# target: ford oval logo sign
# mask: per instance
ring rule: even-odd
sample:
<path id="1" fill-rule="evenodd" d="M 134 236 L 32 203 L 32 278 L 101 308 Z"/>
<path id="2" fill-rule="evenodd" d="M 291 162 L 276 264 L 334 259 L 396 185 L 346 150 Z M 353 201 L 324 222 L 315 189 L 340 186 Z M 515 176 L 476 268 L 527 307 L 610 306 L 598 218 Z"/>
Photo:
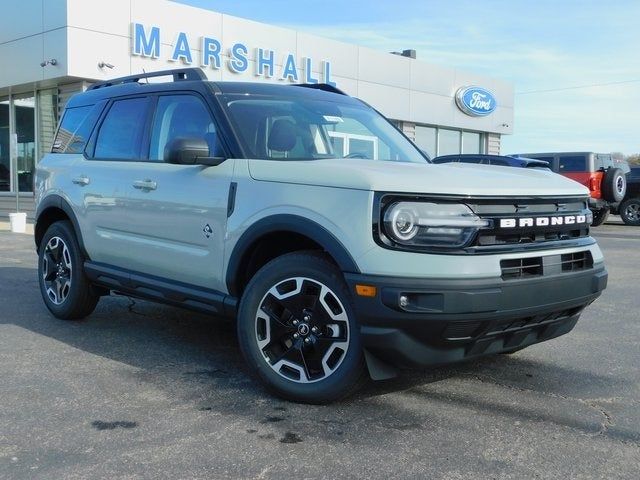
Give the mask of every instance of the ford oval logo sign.
<path id="1" fill-rule="evenodd" d="M 458 90 L 455 97 L 457 106 L 466 114 L 472 116 L 485 116 L 490 114 L 496 109 L 497 103 L 493 94 L 487 90 L 483 88 L 475 86 L 469 86 L 467 87 L 463 87 Z"/>

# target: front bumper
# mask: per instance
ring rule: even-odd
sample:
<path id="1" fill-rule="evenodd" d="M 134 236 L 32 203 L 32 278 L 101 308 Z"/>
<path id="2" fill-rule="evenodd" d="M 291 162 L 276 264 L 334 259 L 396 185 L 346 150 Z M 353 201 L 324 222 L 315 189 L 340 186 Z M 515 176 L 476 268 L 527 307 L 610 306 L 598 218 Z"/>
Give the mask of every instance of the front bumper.
<path id="1" fill-rule="evenodd" d="M 515 350 L 568 333 L 575 325 L 583 309 L 597 298 L 606 287 L 608 274 L 601 262 L 586 270 L 517 280 L 489 279 L 438 280 L 344 274 L 353 295 L 356 313 L 361 326 L 361 337 L 367 354 L 397 366 L 423 366 L 449 363 L 483 355 Z M 355 294 L 355 284 L 373 285 L 378 289 L 376 297 L 363 297 Z M 405 307 L 400 306 L 400 296 L 406 297 Z"/>

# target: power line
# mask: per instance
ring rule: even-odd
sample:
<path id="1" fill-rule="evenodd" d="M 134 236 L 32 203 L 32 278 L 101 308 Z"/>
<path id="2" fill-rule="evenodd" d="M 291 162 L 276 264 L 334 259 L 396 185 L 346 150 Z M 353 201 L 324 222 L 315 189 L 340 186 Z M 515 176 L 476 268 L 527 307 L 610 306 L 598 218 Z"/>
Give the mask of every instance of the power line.
<path id="1" fill-rule="evenodd" d="M 541 93 L 562 91 L 579 89 L 595 87 L 601 87 L 615 85 L 623 84 L 640 82 L 640 79 L 635 79 L 631 80 L 619 81 L 613 82 L 603 83 L 583 85 L 577 86 L 560 88 L 540 90 L 536 90 L 520 92 L 517 92 L 516 95 L 523 95 Z"/>

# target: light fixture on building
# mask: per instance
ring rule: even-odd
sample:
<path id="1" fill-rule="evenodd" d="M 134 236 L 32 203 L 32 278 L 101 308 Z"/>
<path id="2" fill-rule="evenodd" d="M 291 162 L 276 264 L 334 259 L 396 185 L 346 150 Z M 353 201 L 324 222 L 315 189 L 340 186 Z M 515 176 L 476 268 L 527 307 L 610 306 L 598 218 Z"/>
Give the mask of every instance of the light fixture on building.
<path id="1" fill-rule="evenodd" d="M 99 63 L 98 61 L 98 66 L 101 70 L 102 69 L 106 67 L 106 68 L 113 69 L 114 67 L 114 65 L 109 63 L 103 62 L 105 61 L 100 61 Z"/>
<path id="2" fill-rule="evenodd" d="M 52 65 L 53 66 L 57 65 L 58 62 L 57 61 L 55 58 L 51 58 L 53 59 L 42 61 L 40 64 L 40 66 L 44 68 L 45 67 L 48 65 Z"/>
<path id="3" fill-rule="evenodd" d="M 406 49 L 401 52 L 394 51 L 390 52 L 392 54 L 409 58 L 413 59 L 417 59 L 417 54 L 415 49 Z"/>

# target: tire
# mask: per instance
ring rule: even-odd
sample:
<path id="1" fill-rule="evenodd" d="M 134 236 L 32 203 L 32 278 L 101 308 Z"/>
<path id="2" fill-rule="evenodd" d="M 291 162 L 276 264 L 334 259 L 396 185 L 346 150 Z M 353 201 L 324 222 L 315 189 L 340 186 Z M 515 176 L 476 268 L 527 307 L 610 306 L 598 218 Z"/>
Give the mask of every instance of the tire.
<path id="1" fill-rule="evenodd" d="M 338 400 L 352 393 L 366 381 L 366 370 L 359 332 L 351 297 L 341 273 L 329 260 L 314 252 L 297 252 L 278 257 L 260 269 L 249 283 L 241 300 L 237 324 L 239 344 L 249 368 L 272 393 L 285 399 L 302 403 L 323 404 Z"/>
<path id="2" fill-rule="evenodd" d="M 640 198 L 632 198 L 624 201 L 619 207 L 619 213 L 624 223 L 628 225 L 635 226 L 640 226 Z"/>
<path id="3" fill-rule="evenodd" d="M 612 203 L 617 203 L 622 201 L 626 193 L 627 185 L 625 174 L 621 169 L 615 168 L 609 168 L 605 173 L 601 185 L 602 195 L 605 200 Z"/>
<path id="4" fill-rule="evenodd" d="M 51 225 L 46 232 L 39 247 L 38 256 L 38 276 L 41 293 L 45 304 L 51 313 L 59 319 L 70 320 L 82 319 L 92 313 L 96 307 L 99 297 L 94 291 L 84 272 L 83 266 L 84 260 L 72 226 L 68 221 L 60 221 Z"/>
<path id="5" fill-rule="evenodd" d="M 605 208 L 601 208 L 603 209 L 593 211 L 593 221 L 591 225 L 591 226 L 596 227 L 597 227 L 603 224 L 607 219 L 609 215 L 609 209 Z"/>

